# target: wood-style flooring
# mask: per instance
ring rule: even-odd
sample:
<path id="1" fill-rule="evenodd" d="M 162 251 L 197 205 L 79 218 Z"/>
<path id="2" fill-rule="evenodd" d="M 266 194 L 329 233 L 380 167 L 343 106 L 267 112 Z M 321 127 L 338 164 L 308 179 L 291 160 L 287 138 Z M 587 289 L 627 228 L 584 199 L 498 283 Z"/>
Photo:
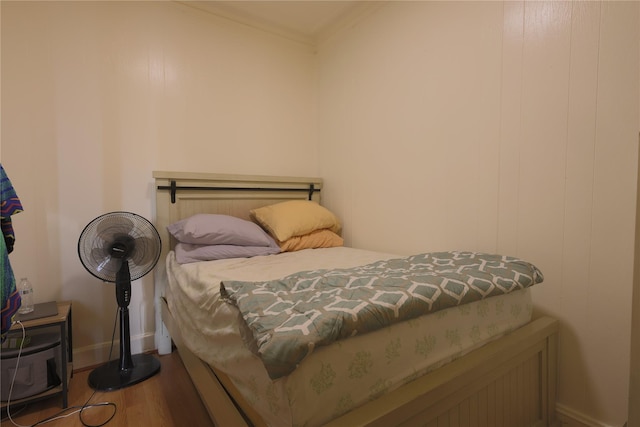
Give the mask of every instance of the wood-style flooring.
<path id="1" fill-rule="evenodd" d="M 73 373 L 69 387 L 69 407 L 82 406 L 89 398 L 91 403 L 110 402 L 116 405 L 114 417 L 104 426 L 111 427 L 141 427 L 145 426 L 162 427 L 212 427 L 213 424 L 194 387 L 176 350 L 169 355 L 157 356 L 161 362 L 161 371 L 154 376 L 138 384 L 117 391 L 93 393 L 87 382 L 91 369 Z M 32 426 L 40 421 L 57 414 L 61 411 L 62 400 L 59 395 L 30 404 L 22 408 L 16 407 L 11 410 L 11 418 L 18 426 Z M 83 421 L 88 425 L 97 426 L 107 421 L 113 412 L 113 406 L 105 406 L 84 410 Z M 77 413 L 42 425 L 50 427 L 80 427 L 84 426 Z M 10 427 L 14 425 L 3 409 L 1 427 Z"/>

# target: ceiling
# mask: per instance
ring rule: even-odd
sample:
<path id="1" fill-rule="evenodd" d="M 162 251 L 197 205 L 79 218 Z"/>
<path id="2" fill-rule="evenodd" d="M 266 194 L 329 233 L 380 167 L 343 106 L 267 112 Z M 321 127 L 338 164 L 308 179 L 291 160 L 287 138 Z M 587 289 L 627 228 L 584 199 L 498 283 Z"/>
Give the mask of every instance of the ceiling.
<path id="1" fill-rule="evenodd" d="M 292 37 L 309 42 L 314 42 L 325 32 L 369 2 L 365 1 L 338 0 L 334 1 L 301 0 L 297 1 L 248 1 L 239 0 L 235 1 L 186 1 L 180 2 L 213 14 Z"/>

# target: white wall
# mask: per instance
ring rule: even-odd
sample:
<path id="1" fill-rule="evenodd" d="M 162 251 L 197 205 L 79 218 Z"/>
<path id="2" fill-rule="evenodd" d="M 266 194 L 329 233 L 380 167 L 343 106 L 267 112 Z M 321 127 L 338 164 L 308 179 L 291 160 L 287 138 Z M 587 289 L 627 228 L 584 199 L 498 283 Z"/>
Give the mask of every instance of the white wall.
<path id="1" fill-rule="evenodd" d="M 325 203 L 344 219 L 346 242 L 354 246 L 406 253 L 452 249 L 494 251 L 522 257 L 537 263 L 547 280 L 532 291 L 537 309 L 561 320 L 559 351 L 559 410 L 584 424 L 621 426 L 626 421 L 629 378 L 630 328 L 639 118 L 638 2 L 393 2 L 380 6 L 376 11 L 322 45 L 319 58 L 321 154 L 321 174 L 326 180 Z"/>
<path id="2" fill-rule="evenodd" d="M 17 277 L 28 276 L 34 285 L 36 302 L 57 299 L 73 300 L 76 367 L 97 363 L 105 358 L 116 308 L 113 285 L 95 280 L 80 264 L 76 250 L 78 237 L 86 224 L 101 213 L 123 209 L 151 218 L 153 202 L 152 170 L 185 170 L 210 172 L 316 176 L 318 172 L 314 86 L 315 58 L 309 47 L 287 41 L 172 2 L 2 2 L 2 162 L 26 210 L 13 218 L 18 241 L 10 259 Z M 134 352 L 154 347 L 153 287 L 150 275 L 135 283 L 131 308 L 131 330 Z"/>
<path id="3" fill-rule="evenodd" d="M 115 307 L 113 288 L 92 278 L 79 263 L 75 249 L 81 229 L 97 215 L 118 208 L 152 216 L 152 170 L 179 170 L 282 175 L 321 175 L 327 180 L 323 199 L 344 219 L 347 242 L 355 246 L 405 253 L 442 249 L 497 251 L 531 259 L 545 272 L 546 282 L 533 291 L 537 309 L 561 319 L 559 407 L 563 412 L 592 425 L 621 425 L 626 420 L 638 134 L 638 3 L 596 2 L 392 2 L 378 7 L 321 45 L 317 57 L 306 47 L 169 2 L 1 2 L 2 160 L 27 210 L 14 218 L 19 240 L 11 259 L 17 274 L 31 277 L 39 301 L 62 298 L 74 300 L 74 342 L 77 365 L 100 362 L 110 336 Z M 147 277 L 133 285 L 132 334 L 140 349 L 153 345 L 152 283 Z"/>
<path id="4" fill-rule="evenodd" d="M 640 424 L 640 197 L 636 198 L 636 217 L 635 240 L 633 292 L 632 313 L 630 365 L 629 406 L 629 412 L 628 425 L 631 426 Z M 640 173 L 638 179 L 638 187 L 640 190 Z"/>

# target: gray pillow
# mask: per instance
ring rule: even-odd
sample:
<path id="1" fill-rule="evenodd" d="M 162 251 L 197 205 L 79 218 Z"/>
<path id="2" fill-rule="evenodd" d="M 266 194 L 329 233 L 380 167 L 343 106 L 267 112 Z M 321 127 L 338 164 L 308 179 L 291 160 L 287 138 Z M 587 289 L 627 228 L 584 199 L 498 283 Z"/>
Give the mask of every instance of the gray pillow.
<path id="1" fill-rule="evenodd" d="M 276 254 L 280 252 L 280 248 L 276 245 L 270 247 L 248 246 L 224 245 L 198 245 L 178 243 L 175 248 L 176 259 L 178 263 L 182 264 L 220 259 L 233 258 L 245 258 L 264 255 Z"/>
<path id="2" fill-rule="evenodd" d="M 187 218 L 176 222 L 168 226 L 167 229 L 180 243 L 185 243 L 203 245 L 229 245 L 246 246 L 269 247 L 275 244 L 274 240 L 258 225 L 250 221 L 235 217 L 226 215 L 214 214 L 197 214 Z"/>

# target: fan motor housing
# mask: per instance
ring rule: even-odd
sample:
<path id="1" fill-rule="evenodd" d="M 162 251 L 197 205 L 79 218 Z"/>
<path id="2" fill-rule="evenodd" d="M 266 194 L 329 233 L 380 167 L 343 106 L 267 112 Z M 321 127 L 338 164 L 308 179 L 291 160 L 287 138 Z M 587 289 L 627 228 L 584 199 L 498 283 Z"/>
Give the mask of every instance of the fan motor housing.
<path id="1" fill-rule="evenodd" d="M 129 258 L 131 254 L 135 249 L 135 239 L 127 234 L 122 234 L 115 236 L 114 241 L 110 246 L 109 253 L 115 258 L 124 259 Z"/>

